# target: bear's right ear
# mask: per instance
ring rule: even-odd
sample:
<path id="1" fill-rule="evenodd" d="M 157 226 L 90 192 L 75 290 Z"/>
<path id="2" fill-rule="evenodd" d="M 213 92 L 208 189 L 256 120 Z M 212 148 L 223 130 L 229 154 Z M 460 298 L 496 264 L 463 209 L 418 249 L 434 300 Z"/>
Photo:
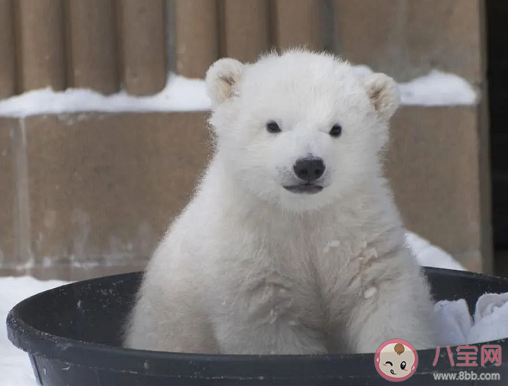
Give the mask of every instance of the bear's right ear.
<path id="1" fill-rule="evenodd" d="M 244 70 L 245 65 L 235 59 L 227 58 L 223 58 L 215 62 L 208 70 L 206 74 L 206 82 L 207 92 L 212 102 L 213 106 L 219 105 L 237 93 L 237 87 Z"/>

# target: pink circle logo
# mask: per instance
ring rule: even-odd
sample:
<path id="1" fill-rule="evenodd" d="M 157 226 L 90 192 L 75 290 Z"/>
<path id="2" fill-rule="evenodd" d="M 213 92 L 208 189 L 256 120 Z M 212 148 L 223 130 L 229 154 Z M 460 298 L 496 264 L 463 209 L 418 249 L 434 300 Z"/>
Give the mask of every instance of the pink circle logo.
<path id="1" fill-rule="evenodd" d="M 375 355 L 375 366 L 378 372 L 384 379 L 395 382 L 398 382 L 406 380 L 412 376 L 416 371 L 418 363 L 418 357 L 417 352 L 411 344 L 401 339 L 392 339 L 383 343 L 378 349 Z"/>

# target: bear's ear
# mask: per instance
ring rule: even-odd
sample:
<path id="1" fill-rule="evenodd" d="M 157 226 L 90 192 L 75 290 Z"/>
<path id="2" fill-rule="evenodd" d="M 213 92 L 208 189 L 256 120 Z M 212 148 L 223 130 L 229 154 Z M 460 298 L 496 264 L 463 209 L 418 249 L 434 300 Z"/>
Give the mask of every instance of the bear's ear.
<path id="1" fill-rule="evenodd" d="M 393 79 L 384 74 L 379 73 L 375 73 L 362 78 L 362 80 L 367 90 L 367 94 L 379 115 L 385 120 L 389 120 L 398 108 L 400 103 L 400 98 L 397 84 Z"/>
<path id="2" fill-rule="evenodd" d="M 219 105 L 237 93 L 237 87 L 244 70 L 245 65 L 235 59 L 223 58 L 215 62 L 208 70 L 206 74 L 206 86 L 208 95 L 212 101 L 213 106 Z"/>

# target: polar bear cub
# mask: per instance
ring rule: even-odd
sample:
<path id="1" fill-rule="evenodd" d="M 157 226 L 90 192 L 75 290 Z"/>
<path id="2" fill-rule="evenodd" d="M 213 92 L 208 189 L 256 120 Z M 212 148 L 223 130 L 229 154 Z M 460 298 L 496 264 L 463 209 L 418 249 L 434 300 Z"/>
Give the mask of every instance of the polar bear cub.
<path id="1" fill-rule="evenodd" d="M 384 341 L 394 338 L 405 339 L 418 349 L 434 346 L 434 334 L 431 321 L 433 306 L 426 281 L 404 242 L 404 229 L 390 189 L 382 173 L 382 153 L 388 138 L 389 120 L 399 105 L 397 86 L 392 79 L 380 73 L 358 78 L 349 64 L 332 55 L 295 50 L 280 54 L 269 54 L 253 64 L 243 64 L 233 59 L 221 59 L 211 66 L 206 77 L 207 90 L 214 106 L 210 120 L 216 146 L 213 158 L 190 203 L 170 227 L 149 264 L 134 308 L 126 324 L 125 345 L 130 348 L 193 353 L 264 354 L 309 354 L 374 352 Z"/>

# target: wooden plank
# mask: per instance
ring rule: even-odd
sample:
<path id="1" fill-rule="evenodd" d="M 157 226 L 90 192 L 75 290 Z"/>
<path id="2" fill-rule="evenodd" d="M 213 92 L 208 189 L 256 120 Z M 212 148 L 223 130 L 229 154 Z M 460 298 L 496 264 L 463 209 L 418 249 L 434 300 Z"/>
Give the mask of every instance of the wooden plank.
<path id="1" fill-rule="evenodd" d="M 121 80 L 123 86 L 129 94 L 138 95 L 149 95 L 159 92 L 164 88 L 167 78 L 166 53 L 165 0 L 119 0 L 118 5 L 119 36 L 121 64 Z"/>
<path id="2" fill-rule="evenodd" d="M 365 64 L 376 70 L 396 77 L 398 81 L 404 82 L 427 73 L 435 69 L 456 74 L 475 84 L 483 83 L 485 76 L 485 63 L 484 52 L 485 44 L 483 0 L 449 0 L 445 1 L 437 0 L 416 1 L 408 0 L 364 0 L 360 1 L 342 0 L 334 0 L 338 43 L 341 55 L 354 63 Z"/>
<path id="3" fill-rule="evenodd" d="M 174 8 L 176 59 L 176 71 L 180 74 L 192 78 L 203 78 L 208 68 L 213 62 L 219 58 L 219 33 L 217 0 L 175 0 Z"/>
<path id="4" fill-rule="evenodd" d="M 244 62 L 252 62 L 256 61 L 260 54 L 269 50 L 271 45 L 270 16 L 270 4 L 268 0 L 250 0 L 246 1 L 232 0 L 221 0 L 220 4 L 221 8 L 220 12 L 222 33 L 221 42 L 221 55 L 232 57 Z"/>
<path id="5" fill-rule="evenodd" d="M 69 24 L 69 82 L 72 87 L 93 89 L 106 94 L 114 93 L 119 89 L 117 67 L 116 32 L 115 5 L 113 0 L 67 0 L 67 8 Z"/>
<path id="6" fill-rule="evenodd" d="M 15 63 L 14 32 L 13 17 L 14 16 L 13 9 L 12 0 L 0 0 L 0 99 L 8 97 L 15 93 L 16 82 Z"/>
<path id="7" fill-rule="evenodd" d="M 64 20 L 63 4 L 61 0 L 16 0 L 16 4 L 17 64 L 19 71 L 19 88 L 21 92 L 50 86 L 56 90 L 63 90 L 66 86 L 65 76 L 66 72 L 65 55 Z"/>
<path id="8" fill-rule="evenodd" d="M 273 17 L 274 23 L 273 27 L 275 44 L 278 49 L 285 49 L 296 46 L 304 46 L 313 50 L 322 50 L 321 35 L 321 14 L 320 16 L 321 5 L 319 1 L 311 0 L 275 0 L 273 4 Z"/>

